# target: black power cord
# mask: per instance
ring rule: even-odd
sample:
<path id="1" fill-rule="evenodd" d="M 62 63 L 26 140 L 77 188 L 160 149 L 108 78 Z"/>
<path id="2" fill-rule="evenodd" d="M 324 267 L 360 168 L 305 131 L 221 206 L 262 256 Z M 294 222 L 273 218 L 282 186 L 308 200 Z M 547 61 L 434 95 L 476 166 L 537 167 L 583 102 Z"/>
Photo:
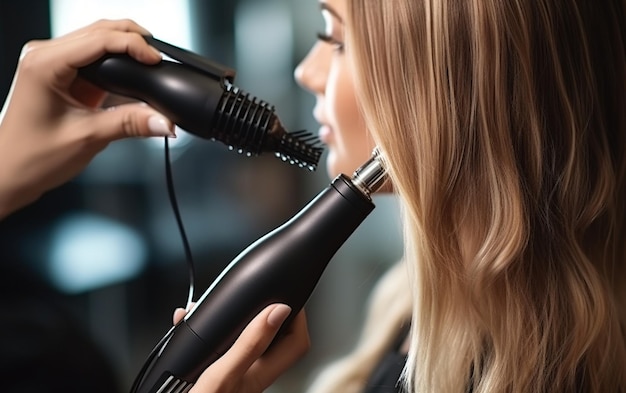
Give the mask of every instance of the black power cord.
<path id="1" fill-rule="evenodd" d="M 166 184 L 171 205 L 174 213 L 181 237 L 183 245 L 189 273 L 189 292 L 186 307 L 187 311 L 192 302 L 194 295 L 195 269 L 191 251 L 182 220 L 177 201 L 174 188 L 169 147 L 168 137 L 164 137 L 165 162 Z M 172 336 L 174 329 L 173 326 L 151 351 L 134 381 L 130 390 L 131 393 L 137 392 L 144 377 L 159 352 Z"/>
<path id="2" fill-rule="evenodd" d="M 175 193 L 173 180 L 169 147 L 168 137 L 164 137 L 165 164 L 166 180 L 168 193 L 172 209 L 174 213 L 183 245 L 189 273 L 189 292 L 187 302 L 185 306 L 188 312 L 190 304 L 193 302 L 194 295 L 195 273 L 195 269 L 191 251 L 180 213 Z"/>

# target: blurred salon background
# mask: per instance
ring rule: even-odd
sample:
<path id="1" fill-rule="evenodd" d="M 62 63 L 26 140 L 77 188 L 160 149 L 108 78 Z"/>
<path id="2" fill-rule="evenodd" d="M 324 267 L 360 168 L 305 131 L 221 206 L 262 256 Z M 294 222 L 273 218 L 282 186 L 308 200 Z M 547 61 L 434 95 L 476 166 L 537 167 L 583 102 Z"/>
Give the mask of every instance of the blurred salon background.
<path id="1" fill-rule="evenodd" d="M 77 179 L 46 194 L 41 200 L 0 222 L 0 371 L 4 392 L 126 392 L 153 346 L 171 326 L 172 310 L 186 304 L 189 282 L 184 250 L 166 189 L 163 139 L 114 141 Z M 314 98 L 295 84 L 292 70 L 306 54 L 323 26 L 316 0 L 29 0 L 0 2 L 0 103 L 6 99 L 21 48 L 30 39 L 55 37 L 103 18 L 131 18 L 146 27 L 159 39 L 192 50 L 237 70 L 236 85 L 273 105 L 286 127 L 293 130 L 306 129 L 316 134 L 318 127 L 312 116 Z M 231 151 L 220 143 L 200 140 L 178 129 L 178 138 L 169 142 L 176 195 L 196 265 L 196 299 L 230 261 L 249 244 L 287 220 L 329 183 L 323 159 L 316 173 L 287 165 L 271 155 L 249 158 Z M 301 392 L 320 367 L 349 350 L 356 342 L 368 292 L 382 272 L 402 255 L 397 203 L 393 196 L 375 196 L 376 209 L 335 256 L 306 307 L 312 342 L 311 352 L 270 389 L 270 393 Z"/>

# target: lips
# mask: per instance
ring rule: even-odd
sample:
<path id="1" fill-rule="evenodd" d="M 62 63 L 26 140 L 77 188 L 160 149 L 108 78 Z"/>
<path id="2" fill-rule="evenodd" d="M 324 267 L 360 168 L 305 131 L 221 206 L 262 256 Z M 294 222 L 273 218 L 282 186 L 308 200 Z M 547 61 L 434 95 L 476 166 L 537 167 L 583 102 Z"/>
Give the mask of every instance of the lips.
<path id="1" fill-rule="evenodd" d="M 318 135 L 319 139 L 325 144 L 328 145 L 330 141 L 332 133 L 332 129 L 328 126 L 322 124 L 320 128 L 319 129 Z"/>

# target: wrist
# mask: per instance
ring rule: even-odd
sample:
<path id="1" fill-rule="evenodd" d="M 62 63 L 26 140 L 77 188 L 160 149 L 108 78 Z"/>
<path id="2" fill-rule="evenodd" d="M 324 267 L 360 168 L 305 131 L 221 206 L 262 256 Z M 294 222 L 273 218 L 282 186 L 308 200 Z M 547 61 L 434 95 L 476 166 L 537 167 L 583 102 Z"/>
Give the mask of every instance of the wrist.
<path id="1" fill-rule="evenodd" d="M 6 196 L 4 191 L 0 190 L 0 220 L 2 220 L 8 216 L 14 211 L 18 209 L 10 201 L 11 198 L 9 198 Z"/>
<path id="2" fill-rule="evenodd" d="M 2 220 L 14 212 L 20 209 L 38 199 L 38 195 L 36 195 L 17 179 L 6 176 L 6 173 L 0 173 L 0 220 Z"/>

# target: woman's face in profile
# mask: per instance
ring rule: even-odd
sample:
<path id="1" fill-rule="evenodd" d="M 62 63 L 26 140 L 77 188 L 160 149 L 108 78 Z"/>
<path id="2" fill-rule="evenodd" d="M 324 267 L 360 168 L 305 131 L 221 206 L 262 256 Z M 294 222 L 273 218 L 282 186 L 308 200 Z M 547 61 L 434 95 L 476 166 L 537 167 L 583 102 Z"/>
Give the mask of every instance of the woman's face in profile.
<path id="1" fill-rule="evenodd" d="M 307 56 L 296 68 L 295 77 L 299 84 L 315 95 L 316 103 L 313 113 L 315 118 L 320 124 L 319 137 L 328 147 L 327 171 L 331 178 L 340 173 L 350 175 L 370 157 L 374 144 L 366 130 L 365 123 L 358 106 L 352 76 L 349 59 L 344 47 L 346 0 L 324 0 L 320 2 L 321 12 L 324 19 L 324 31 L 319 34 L 319 40 L 311 49 Z"/>

